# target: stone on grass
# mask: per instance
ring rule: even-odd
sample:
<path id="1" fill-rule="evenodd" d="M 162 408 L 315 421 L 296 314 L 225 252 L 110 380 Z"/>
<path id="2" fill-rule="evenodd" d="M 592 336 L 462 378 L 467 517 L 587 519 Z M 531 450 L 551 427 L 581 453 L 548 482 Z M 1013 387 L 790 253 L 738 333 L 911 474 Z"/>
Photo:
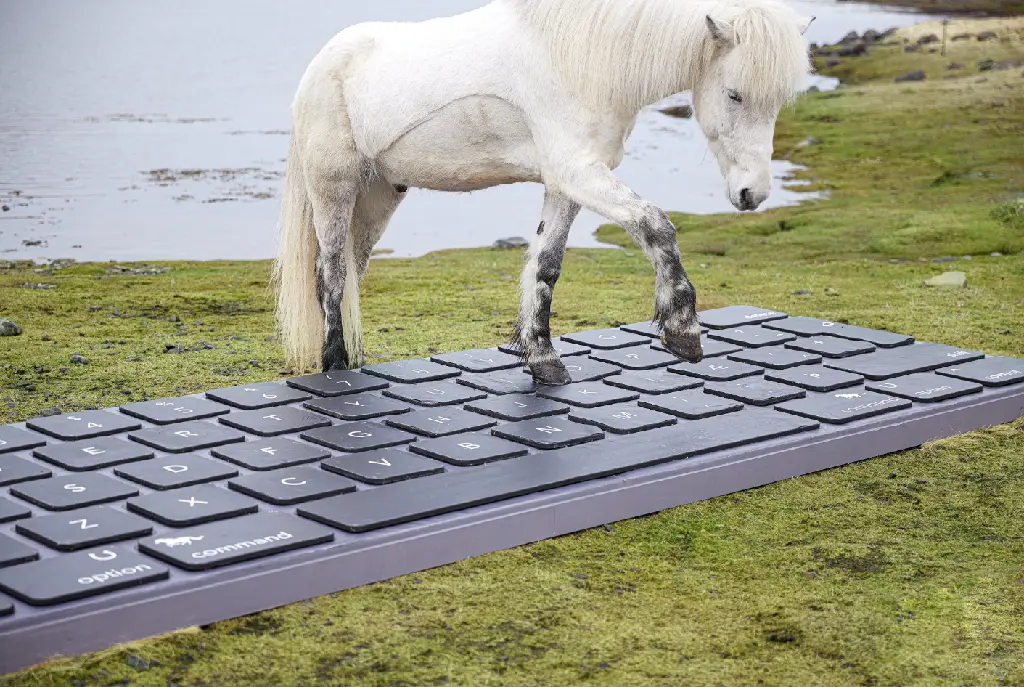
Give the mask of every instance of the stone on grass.
<path id="1" fill-rule="evenodd" d="M 494 243 L 493 247 L 499 249 L 521 248 L 529 245 L 529 242 L 525 238 L 519 237 L 508 237 L 510 238 L 499 239 Z"/>
<path id="2" fill-rule="evenodd" d="M 894 81 L 898 83 L 903 82 L 922 81 L 926 79 L 925 73 L 921 70 L 914 70 L 902 75 L 895 77 Z"/>
<path id="3" fill-rule="evenodd" d="M 76 353 L 70 356 L 70 360 L 71 364 L 84 365 L 88 364 L 88 359 L 81 355 Z"/>
<path id="4" fill-rule="evenodd" d="M 22 332 L 22 328 L 9 319 L 5 318 L 0 318 L 0 336 L 19 336 Z"/>
<path id="5" fill-rule="evenodd" d="M 993 31 L 989 30 L 980 32 L 975 36 L 978 41 L 985 41 L 995 39 L 997 38 L 997 34 Z"/>
<path id="6" fill-rule="evenodd" d="M 944 288 L 966 288 L 966 276 L 964 272 L 958 271 L 952 271 L 943 273 L 925 281 L 924 285 L 929 287 Z"/>

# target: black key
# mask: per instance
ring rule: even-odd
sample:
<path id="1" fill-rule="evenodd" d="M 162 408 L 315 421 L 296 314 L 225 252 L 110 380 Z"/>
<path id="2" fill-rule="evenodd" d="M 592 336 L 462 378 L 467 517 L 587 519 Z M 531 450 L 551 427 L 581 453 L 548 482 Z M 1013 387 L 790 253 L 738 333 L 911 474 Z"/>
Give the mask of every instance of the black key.
<path id="1" fill-rule="evenodd" d="M 436 409 L 415 411 L 404 415 L 387 418 L 385 421 L 388 425 L 430 437 L 438 437 L 484 429 L 495 425 L 498 421 L 460 408 L 440 408 Z"/>
<path id="2" fill-rule="evenodd" d="M 980 392 L 984 389 L 981 384 L 953 378 L 941 376 L 935 373 L 930 372 L 892 378 L 884 381 L 866 382 L 865 389 L 916 401 L 935 402 Z"/>
<path id="3" fill-rule="evenodd" d="M 806 367 L 799 367 L 776 371 L 772 370 L 766 371 L 764 376 L 766 380 L 780 382 L 813 391 L 822 392 L 832 391 L 858 385 L 864 381 L 862 376 L 817 365 Z"/>
<path id="4" fill-rule="evenodd" d="M 991 387 L 1007 386 L 1024 381 L 1024 360 L 1007 357 L 989 357 L 962 365 L 937 370 L 938 374 L 978 383 Z"/>
<path id="5" fill-rule="evenodd" d="M 465 409 L 500 419 L 513 421 L 568 413 L 568 406 L 545 398 L 541 398 L 533 395 L 509 394 L 467 404 Z"/>
<path id="6" fill-rule="evenodd" d="M 511 423 L 492 428 L 493 435 L 540 449 L 555 449 L 598 440 L 604 438 L 604 433 L 595 428 L 570 421 L 561 417 L 548 417 Z"/>
<path id="7" fill-rule="evenodd" d="M 49 606 L 166 579 L 170 573 L 166 567 L 137 553 L 126 545 L 78 552 L 44 559 L 0 571 L 0 589 L 23 602 L 37 606 Z"/>
<path id="8" fill-rule="evenodd" d="M 174 527 L 190 526 L 256 512 L 258 508 L 257 502 L 246 496 L 211 485 L 200 485 L 168 491 L 156 492 L 132 499 L 127 502 L 128 510 L 145 516 L 160 523 Z"/>
<path id="9" fill-rule="evenodd" d="M 115 468 L 114 473 L 119 476 L 158 490 L 174 489 L 229 478 L 238 475 L 238 470 L 219 461 L 195 454 L 168 456 Z"/>
<path id="10" fill-rule="evenodd" d="M 140 443 L 171 453 L 183 453 L 245 440 L 245 435 L 234 429 L 230 429 L 221 425 L 203 421 L 193 421 L 164 427 L 149 428 L 128 434 L 129 438 Z"/>
<path id="11" fill-rule="evenodd" d="M 38 447 L 46 443 L 44 438 L 34 433 L 12 426 L 0 426 L 0 453 L 10 452 Z"/>
<path id="12" fill-rule="evenodd" d="M 743 409 L 743 405 L 738 402 L 707 394 L 700 391 L 686 391 L 681 393 L 659 396 L 653 399 L 642 399 L 637 403 L 641 407 L 659 411 L 687 419 L 696 420 L 739 411 Z"/>
<path id="13" fill-rule="evenodd" d="M 4 534 L 0 534 L 0 568 L 16 565 L 36 560 L 39 556 L 37 551 L 29 546 Z"/>
<path id="14" fill-rule="evenodd" d="M 48 510 L 63 511 L 126 499 L 139 493 L 138 489 L 101 473 L 84 473 L 60 476 L 15 485 L 9 490 L 16 496 Z"/>
<path id="15" fill-rule="evenodd" d="M 0 523 L 4 523 L 16 520 L 30 517 L 31 512 L 28 508 L 4 498 L 0 498 Z"/>
<path id="16" fill-rule="evenodd" d="M 0 617 L 7 616 L 13 614 L 14 610 L 13 603 L 6 599 L 7 598 L 0 597 Z"/>
<path id="17" fill-rule="evenodd" d="M 585 424 L 592 425 L 616 434 L 631 434 L 659 427 L 668 426 L 677 422 L 676 417 L 650 409 L 626 404 L 618 404 L 604 407 L 585 409 L 573 409 L 569 416 L 571 420 Z"/>
<path id="18" fill-rule="evenodd" d="M 136 420 L 111 412 L 96 410 L 76 413 L 38 418 L 27 421 L 26 425 L 30 428 L 62 440 L 71 441 L 109 435 L 141 428 L 141 423 Z"/>
<path id="19" fill-rule="evenodd" d="M 330 456 L 330 452 L 320 447 L 286 438 L 274 438 L 234 444 L 214 449 L 210 453 L 215 456 L 252 470 L 273 470 L 321 460 Z"/>
<path id="20" fill-rule="evenodd" d="M 820 355 L 799 351 L 777 346 L 771 346 L 752 350 L 739 352 L 728 355 L 728 359 L 778 370 L 804 365 L 811 365 L 820 363 L 822 359 Z"/>
<path id="21" fill-rule="evenodd" d="M 736 328 L 710 331 L 708 337 L 751 348 L 758 348 L 768 346 L 775 346 L 797 339 L 795 335 L 789 333 L 768 329 L 760 326 L 753 325 Z"/>
<path id="22" fill-rule="evenodd" d="M 15 528 L 18 533 L 62 551 L 72 551 L 145 536 L 152 532 L 152 524 L 137 516 L 108 506 L 96 506 L 76 510 L 72 512 L 34 517 L 25 522 L 17 524 Z"/>
<path id="23" fill-rule="evenodd" d="M 403 431 L 375 423 L 349 423 L 326 428 L 319 428 L 305 432 L 300 435 L 303 439 L 344 452 L 362 452 L 409 443 L 416 440 L 415 436 Z"/>
<path id="24" fill-rule="evenodd" d="M 286 380 L 289 386 L 313 393 L 319 396 L 332 397 L 383 389 L 389 386 L 388 382 L 379 378 L 349 370 L 334 370 L 329 372 L 302 376 Z"/>
<path id="25" fill-rule="evenodd" d="M 274 383 L 260 383 L 213 390 L 205 393 L 207 397 L 238 408 L 249 410 L 253 410 L 294 403 L 310 399 L 310 394 L 282 384 Z"/>
<path id="26" fill-rule="evenodd" d="M 643 372 L 628 372 L 603 379 L 603 383 L 622 388 L 649 394 L 662 394 L 700 387 L 704 384 L 702 380 L 662 370 Z"/>
<path id="27" fill-rule="evenodd" d="M 322 463 L 321 467 L 325 470 L 367 483 L 380 485 L 429 475 L 445 471 L 440 463 L 393 448 L 388 448 L 354 455 L 336 456 Z"/>
<path id="28" fill-rule="evenodd" d="M 766 327 L 805 336 L 817 336 L 825 334 L 847 339 L 863 341 L 885 348 L 907 345 L 914 342 L 914 338 L 910 336 L 828 321 L 804 317 L 793 317 L 782 320 L 774 321 L 765 324 Z"/>
<path id="29" fill-rule="evenodd" d="M 275 505 L 290 505 L 349 492 L 356 490 L 356 484 L 349 479 L 309 466 L 300 466 L 280 470 L 250 474 L 228 481 L 228 487 Z"/>
<path id="30" fill-rule="evenodd" d="M 522 361 L 518 356 L 491 349 L 476 349 L 471 350 L 432 355 L 431 361 L 457 368 L 469 372 L 487 372 L 518 367 Z"/>
<path id="31" fill-rule="evenodd" d="M 751 405 L 762 406 L 773 405 L 781 402 L 806 397 L 806 390 L 756 377 L 727 382 L 708 382 L 704 388 L 705 393 L 723 397 Z"/>
<path id="32" fill-rule="evenodd" d="M 818 354 L 828 358 L 843 358 L 872 352 L 876 349 L 872 344 L 825 335 L 815 337 L 801 338 L 791 343 L 787 343 L 786 348 Z"/>
<path id="33" fill-rule="evenodd" d="M 460 370 L 424 359 L 414 359 L 381 363 L 363 367 L 363 372 L 394 382 L 407 384 L 452 378 L 461 374 Z"/>
<path id="34" fill-rule="evenodd" d="M 330 419 L 322 415 L 294 407 L 281 407 L 257 410 L 236 412 L 218 419 L 220 423 L 260 436 L 269 437 L 298 432 L 302 430 L 328 426 L 332 424 Z"/>
<path id="35" fill-rule="evenodd" d="M 639 345 L 645 345 L 650 343 L 649 337 L 632 333 L 618 329 L 609 328 L 569 334 L 565 334 L 561 338 L 567 341 L 595 349 L 607 350 Z"/>
<path id="36" fill-rule="evenodd" d="M 702 324 L 712 329 L 728 329 L 786 318 L 787 314 L 745 305 L 739 305 L 698 312 L 698 316 Z"/>
<path id="37" fill-rule="evenodd" d="M 620 389 L 596 382 L 583 382 L 554 387 L 547 387 L 538 392 L 538 396 L 584 408 L 591 408 L 634 400 L 639 397 L 639 393 L 624 389 Z"/>
<path id="38" fill-rule="evenodd" d="M 314 399 L 303 404 L 307 408 L 339 419 L 348 421 L 365 420 L 395 414 L 409 412 L 412 408 L 404 403 L 367 393 L 358 393 L 326 399 Z"/>
<path id="39" fill-rule="evenodd" d="M 642 322 L 618 327 L 627 332 L 647 336 L 656 339 L 660 339 L 663 334 L 662 329 L 654 322 Z M 701 333 L 706 334 L 709 330 L 705 327 L 701 327 Z"/>
<path id="40" fill-rule="evenodd" d="M 762 374 L 764 368 L 722 358 L 710 358 L 697 363 L 682 363 L 668 368 L 671 372 L 713 381 L 730 381 L 741 378 Z"/>
<path id="41" fill-rule="evenodd" d="M 776 410 L 818 420 L 832 424 L 841 424 L 911 407 L 912 403 L 908 400 L 864 390 L 859 389 L 815 395 L 777 405 Z"/>
<path id="42" fill-rule="evenodd" d="M 526 394 L 537 390 L 541 386 L 534 381 L 532 377 L 513 370 L 488 373 L 467 373 L 459 377 L 456 381 L 460 384 L 494 394 Z"/>
<path id="43" fill-rule="evenodd" d="M 228 413 L 231 409 L 224 405 L 204 398 L 190 397 L 168 398 L 138 402 L 121 406 L 120 409 L 122 413 L 160 425 L 169 424 L 185 421 L 209 418 Z"/>
<path id="44" fill-rule="evenodd" d="M 435 407 L 460 404 L 484 398 L 486 397 L 486 393 L 446 380 L 438 382 L 431 382 L 409 385 L 393 386 L 382 393 L 386 396 L 423 406 Z"/>
<path id="45" fill-rule="evenodd" d="M 621 373 L 622 369 L 618 366 L 584 357 L 579 357 L 562 361 L 566 368 L 572 381 L 577 383 L 595 381 L 617 374 Z"/>
<path id="46" fill-rule="evenodd" d="M 71 471 L 93 470 L 120 464 L 153 458 L 155 454 L 152 450 L 135 443 L 111 437 L 98 438 L 62 444 L 52 444 L 35 450 L 32 455 Z"/>
<path id="47" fill-rule="evenodd" d="M 920 372 L 925 372 L 948 366 L 959 366 L 965 363 L 984 358 L 984 353 L 965 350 L 946 345 L 930 343 L 918 343 L 909 346 L 880 350 L 864 355 L 846 359 L 828 360 L 824 364 L 829 367 L 855 373 L 872 380 L 878 380 Z"/>
<path id="48" fill-rule="evenodd" d="M 329 530 L 288 513 L 274 512 L 255 514 L 223 522 L 212 523 L 174 532 L 172 537 L 166 534 L 142 540 L 139 544 L 140 551 L 187 570 L 206 570 L 333 541 L 335 535 Z"/>
<path id="49" fill-rule="evenodd" d="M 592 352 L 589 357 L 593 359 L 613 364 L 629 370 L 648 370 L 667 366 L 674 363 L 681 362 L 679 358 L 669 352 L 654 349 L 649 346 L 636 346 L 627 348 Z"/>
<path id="50" fill-rule="evenodd" d="M 52 471 L 45 467 L 16 456 L 0 456 L 0 486 L 4 486 L 25 481 L 45 478 L 52 475 Z"/>
<path id="51" fill-rule="evenodd" d="M 415 442 L 409 446 L 411 451 L 455 465 L 472 466 L 520 456 L 528 453 L 527 449 L 521 445 L 491 435 L 481 434 L 461 434 Z"/>
<path id="52" fill-rule="evenodd" d="M 349 532 L 364 532 L 585 481 L 701 454 L 816 429 L 819 423 L 755 407 L 736 414 L 682 423 L 635 435 L 617 436 L 603 440 L 600 449 L 587 445 L 529 455 L 489 465 L 484 469 L 459 471 L 322 500 L 297 508 L 300 515 Z"/>
<path id="53" fill-rule="evenodd" d="M 707 336 L 701 336 L 702 353 L 704 358 L 709 358 L 722 356 L 743 350 L 740 346 L 727 342 L 711 338 Z M 657 341 L 652 344 L 653 349 L 668 351 L 662 342 Z"/>
<path id="54" fill-rule="evenodd" d="M 584 346 L 557 338 L 553 338 L 551 341 L 554 351 L 562 358 L 587 354 L 592 350 L 588 347 Z M 503 344 L 498 347 L 499 351 L 519 356 L 520 352 L 518 346 L 510 344 Z"/>

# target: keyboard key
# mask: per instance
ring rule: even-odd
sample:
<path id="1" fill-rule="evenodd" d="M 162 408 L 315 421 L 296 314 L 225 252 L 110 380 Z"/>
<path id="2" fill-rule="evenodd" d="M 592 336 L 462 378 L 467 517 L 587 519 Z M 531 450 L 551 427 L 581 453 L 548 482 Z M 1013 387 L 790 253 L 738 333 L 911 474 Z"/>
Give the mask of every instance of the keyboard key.
<path id="1" fill-rule="evenodd" d="M 519 356 L 489 349 L 475 349 L 471 350 L 440 354 L 432 356 L 431 361 L 457 368 L 469 372 L 487 372 L 518 367 L 522 362 Z"/>
<path id="2" fill-rule="evenodd" d="M 765 327 L 789 332 L 803 336 L 816 336 L 827 334 L 847 339 L 863 341 L 885 348 L 907 345 L 914 342 L 914 338 L 910 336 L 828 321 L 804 317 L 791 317 L 786 319 L 765 323 Z"/>
<path id="3" fill-rule="evenodd" d="M 553 338 L 551 341 L 553 348 L 558 355 L 562 358 L 587 354 L 591 352 L 590 347 L 584 346 L 557 338 Z M 499 351 L 514 355 L 519 356 L 519 348 L 511 344 L 503 344 L 498 347 Z"/>
<path id="4" fill-rule="evenodd" d="M 375 423 L 346 423 L 348 424 L 310 430 L 300 435 L 303 439 L 344 452 L 362 452 L 409 443 L 416 440 L 416 436 L 403 431 Z"/>
<path id="5" fill-rule="evenodd" d="M 0 568 L 16 565 L 36 560 L 39 556 L 37 551 L 29 546 L 4 534 L 0 534 Z"/>
<path id="6" fill-rule="evenodd" d="M 389 415 L 408 412 L 412 409 L 408 404 L 367 393 L 358 393 L 325 399 L 314 399 L 303 404 L 307 408 L 346 421 L 366 420 Z"/>
<path id="7" fill-rule="evenodd" d="M 381 363 L 363 367 L 362 372 L 385 379 L 392 382 L 411 384 L 420 382 L 435 381 L 455 377 L 461 374 L 460 370 L 424 359 L 415 359 Z"/>
<path id="8" fill-rule="evenodd" d="M 430 382 L 418 384 L 393 386 L 381 393 L 385 396 L 413 403 L 422 406 L 435 407 L 460 404 L 484 398 L 486 397 L 486 393 L 446 380 L 438 382 Z"/>
<path id="9" fill-rule="evenodd" d="M 107 437 L 99 438 L 61 444 L 53 444 L 34 450 L 33 455 L 68 470 L 75 471 L 82 471 L 98 469 L 124 463 L 148 459 L 154 457 L 154 451 L 145 447 L 119 438 Z"/>
<path id="10" fill-rule="evenodd" d="M 991 387 L 1007 386 L 1024 381 L 1024 360 L 1007 357 L 988 357 L 966 364 L 937 370 L 937 374 L 978 383 Z"/>
<path id="11" fill-rule="evenodd" d="M 170 573 L 166 567 L 150 559 L 145 558 L 126 545 L 71 553 L 13 567 L 0 571 L 0 589 L 17 599 L 34 606 L 54 605 L 166 579 Z"/>
<path id="12" fill-rule="evenodd" d="M 334 397 L 383 389 L 389 386 L 388 382 L 379 378 L 349 370 L 335 370 L 330 372 L 302 376 L 286 380 L 287 385 L 325 397 Z"/>
<path id="13" fill-rule="evenodd" d="M 128 501 L 126 506 L 129 510 L 166 525 L 177 527 L 190 526 L 256 512 L 258 508 L 257 502 L 246 496 L 211 485 L 199 485 L 175 490 L 151 493 Z"/>
<path id="14" fill-rule="evenodd" d="M 14 613 L 14 608 L 13 603 L 6 599 L 7 598 L 0 597 L 0 617 L 6 616 L 10 615 Z"/>
<path id="15" fill-rule="evenodd" d="M 713 339 L 721 340 L 731 343 L 751 348 L 758 348 L 768 346 L 775 346 L 797 339 L 795 335 L 789 333 L 769 329 L 755 325 L 721 330 L 710 331 L 708 336 Z"/>
<path id="16" fill-rule="evenodd" d="M 777 346 L 772 346 L 746 351 L 742 351 L 727 355 L 728 359 L 778 370 L 805 365 L 812 365 L 820 363 L 822 359 L 820 355 L 799 351 Z"/>
<path id="17" fill-rule="evenodd" d="M 30 509 L 22 505 L 13 502 L 7 499 L 0 497 L 0 523 L 6 523 L 16 520 L 30 517 L 31 513 Z"/>
<path id="18" fill-rule="evenodd" d="M 619 434 L 630 434 L 677 423 L 676 417 L 653 410 L 626 404 L 613 405 L 587 409 L 573 409 L 568 417 L 572 420 L 581 423 L 595 426 L 612 433 Z"/>
<path id="19" fill-rule="evenodd" d="M 554 417 L 520 421 L 499 426 L 492 429 L 493 435 L 540 449 L 555 449 L 598 440 L 604 438 L 604 433 L 595 428 L 570 421 L 561 417 Z"/>
<path id="20" fill-rule="evenodd" d="M 470 412 L 461 408 L 439 408 L 439 409 L 415 411 L 410 413 L 388 418 L 385 421 L 388 425 L 430 437 L 438 437 L 484 429 L 496 425 L 497 421 L 477 413 Z"/>
<path id="21" fill-rule="evenodd" d="M 787 314 L 745 305 L 738 305 L 698 312 L 701 324 L 713 329 L 730 329 L 748 325 L 786 318 Z"/>
<path id="22" fill-rule="evenodd" d="M 648 370 L 667 366 L 681 361 L 676 356 L 666 351 L 653 349 L 649 346 L 636 346 L 627 348 L 604 351 L 596 351 L 590 354 L 591 359 L 613 364 L 629 370 Z"/>
<path id="23" fill-rule="evenodd" d="M 49 510 L 64 511 L 126 499 L 139 493 L 138 489 L 101 473 L 86 472 L 21 483 L 11 487 L 10 492 L 18 497 Z"/>
<path id="24" fill-rule="evenodd" d="M 330 419 L 322 415 L 298 408 L 292 407 L 281 407 L 258 410 L 235 412 L 219 418 L 219 423 L 261 436 L 268 437 L 298 432 L 302 430 L 328 426 L 332 424 Z"/>
<path id="25" fill-rule="evenodd" d="M 765 406 L 805 397 L 806 390 L 756 377 L 727 382 L 710 382 L 704 386 L 705 393 L 742 402 L 749 405 Z"/>
<path id="26" fill-rule="evenodd" d="M 634 400 L 639 397 L 639 393 L 613 387 L 597 382 L 580 382 L 557 387 L 547 387 L 538 392 L 537 396 L 583 408 L 590 408 Z"/>
<path id="27" fill-rule="evenodd" d="M 294 403 L 310 399 L 310 394 L 282 384 L 274 383 L 262 383 L 260 384 L 246 385 L 214 390 L 206 393 L 207 397 L 228 405 L 247 410 L 253 410 Z"/>
<path id="28" fill-rule="evenodd" d="M 763 368 L 723 358 L 713 358 L 703 360 L 698 363 L 682 363 L 668 368 L 671 372 L 712 381 L 728 381 L 763 374 Z"/>
<path id="29" fill-rule="evenodd" d="M 174 489 L 233 477 L 238 474 L 238 470 L 219 461 L 195 454 L 185 454 L 158 458 L 115 468 L 114 473 L 119 476 L 141 484 L 152 489 L 161 490 Z"/>
<path id="30" fill-rule="evenodd" d="M 273 470 L 321 460 L 330 456 L 330 452 L 318 446 L 281 437 L 234 444 L 212 449 L 212 455 L 252 470 Z"/>
<path id="31" fill-rule="evenodd" d="M 529 455 L 488 465 L 485 469 L 452 472 L 326 499 L 298 507 L 297 514 L 348 532 L 365 532 L 499 501 L 701 454 L 816 429 L 820 423 L 755 407 L 736 414 L 682 423 L 635 435 L 617 436 L 603 440 L 600 449 L 587 445 Z"/>
<path id="32" fill-rule="evenodd" d="M 0 426 L 0 454 L 15 451 L 39 447 L 46 443 L 44 438 L 34 433 L 12 426 Z"/>
<path id="33" fill-rule="evenodd" d="M 603 379 L 603 383 L 621 388 L 648 394 L 662 394 L 700 387 L 704 384 L 702 380 L 661 370 L 656 371 L 636 372 L 627 372 Z"/>
<path id="34" fill-rule="evenodd" d="M 801 399 L 784 403 L 776 406 L 776 410 L 818 420 L 832 424 L 841 424 L 911 407 L 911 401 L 866 390 L 852 390 L 823 394 L 818 394 Z"/>
<path id="35" fill-rule="evenodd" d="M 700 340 L 702 348 L 702 353 L 704 358 L 718 357 L 743 350 L 740 346 L 721 340 L 711 338 L 702 335 Z M 666 351 L 664 344 L 659 341 L 655 341 L 651 347 L 657 350 Z"/>
<path id="36" fill-rule="evenodd" d="M 193 421 L 164 427 L 149 428 L 128 434 L 129 438 L 140 443 L 171 453 L 184 453 L 245 440 L 245 435 L 234 429 L 230 429 L 221 425 L 203 421 Z"/>
<path id="37" fill-rule="evenodd" d="M 941 367 L 956 366 L 984 358 L 984 353 L 965 350 L 946 345 L 930 343 L 917 343 L 912 345 L 880 350 L 868 354 L 845 359 L 827 360 L 824 364 L 829 367 L 855 373 L 871 380 L 880 380 L 913 373 L 930 371 Z"/>
<path id="38" fill-rule="evenodd" d="M 866 382 L 865 389 L 916 401 L 929 402 L 941 401 L 974 393 L 980 393 L 983 389 L 983 385 L 963 380 L 941 376 L 935 373 L 930 372 L 892 378 L 884 381 Z"/>
<path id="39" fill-rule="evenodd" d="M 30 428 L 61 440 L 70 441 L 114 434 L 141 428 L 141 422 L 107 411 L 95 410 L 62 415 L 37 418 L 27 421 L 26 425 Z"/>
<path id="40" fill-rule="evenodd" d="M 143 552 L 183 569 L 193 571 L 212 569 L 333 541 L 334 533 L 328 529 L 288 513 L 275 512 L 254 514 L 222 522 L 210 523 L 145 539 L 139 542 L 139 549 Z"/>
<path id="41" fill-rule="evenodd" d="M 469 403 L 464 407 L 468 410 L 504 420 L 512 421 L 542 417 L 566 413 L 570 410 L 567 405 L 533 395 L 515 394 L 509 394 Z"/>
<path id="42" fill-rule="evenodd" d="M 572 381 L 578 383 L 600 380 L 612 375 L 620 374 L 622 369 L 618 366 L 584 357 L 577 357 L 562 361 L 566 368 Z M 537 388 L 548 388 L 543 385 Z"/>
<path id="43" fill-rule="evenodd" d="M 347 478 L 309 466 L 300 466 L 268 472 L 254 473 L 228 481 L 229 488 L 275 505 L 290 505 L 327 497 L 356 490 L 356 484 Z"/>
<path id="44" fill-rule="evenodd" d="M 844 358 L 872 352 L 876 349 L 872 344 L 825 335 L 805 338 L 786 344 L 786 348 L 818 354 L 828 358 Z"/>
<path id="45" fill-rule="evenodd" d="M 528 394 L 542 387 L 534 381 L 532 377 L 513 370 L 488 373 L 466 373 L 457 379 L 456 383 L 493 394 Z"/>
<path id="46" fill-rule="evenodd" d="M 525 455 L 529 452 L 524 446 L 491 435 L 481 434 L 461 434 L 415 442 L 409 446 L 411 451 L 455 465 L 472 466 Z"/>
<path id="47" fill-rule="evenodd" d="M 624 331 L 646 336 L 656 339 L 660 339 L 663 334 L 662 329 L 654 322 L 642 322 L 618 327 Z M 701 327 L 701 333 L 706 334 L 709 330 L 705 327 Z"/>
<path id="48" fill-rule="evenodd" d="M 45 478 L 52 475 L 52 471 L 45 467 L 16 456 L 0 456 L 0 487 L 21 482 Z"/>
<path id="49" fill-rule="evenodd" d="M 401 481 L 438 473 L 444 471 L 444 466 L 435 461 L 393 448 L 379 450 L 353 455 L 336 456 L 322 463 L 321 467 L 325 470 L 367 483 L 378 485 Z"/>
<path id="50" fill-rule="evenodd" d="M 687 419 L 696 420 L 739 411 L 743 409 L 743 405 L 738 402 L 718 397 L 698 391 L 686 391 L 681 393 L 659 396 L 653 399 L 642 399 L 637 403 L 641 407 L 659 411 Z"/>
<path id="51" fill-rule="evenodd" d="M 16 532 L 61 551 L 72 551 L 145 536 L 152 532 L 152 524 L 137 516 L 108 506 L 95 506 L 76 510 L 72 512 L 35 517 L 16 525 Z"/>
<path id="52" fill-rule="evenodd" d="M 589 347 L 593 349 L 607 350 L 640 345 L 646 345 L 650 343 L 650 338 L 646 336 L 635 334 L 619 329 L 609 328 L 569 334 L 565 334 L 561 338 L 569 342 Z"/>
<path id="53" fill-rule="evenodd" d="M 862 376 L 817 365 L 813 366 L 792 368 L 784 370 L 766 370 L 764 377 L 770 381 L 780 382 L 813 391 L 822 392 L 832 391 L 859 385 L 865 380 Z"/>
<path id="54" fill-rule="evenodd" d="M 190 397 L 168 398 L 138 402 L 121 406 L 120 409 L 122 413 L 160 425 L 169 424 L 190 420 L 204 419 L 228 413 L 231 409 L 226 406 L 204 398 Z"/>

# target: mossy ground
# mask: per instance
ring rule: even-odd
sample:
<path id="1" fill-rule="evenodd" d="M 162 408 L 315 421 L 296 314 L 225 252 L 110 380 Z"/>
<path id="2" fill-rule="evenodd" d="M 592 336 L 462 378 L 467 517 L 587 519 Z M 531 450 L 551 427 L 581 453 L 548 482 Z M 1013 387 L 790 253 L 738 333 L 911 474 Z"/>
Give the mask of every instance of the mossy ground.
<path id="1" fill-rule="evenodd" d="M 226 685 L 756 685 L 1024 685 L 1024 420 L 856 464 L 221 623 L 0 677 L 8 687 L 87 685 L 210 687 Z M 1019 199 L 1024 195 L 1024 79 L 1019 69 L 907 85 L 892 83 L 892 76 L 923 65 L 932 74 L 931 56 L 880 47 L 845 70 L 872 75 L 834 93 L 808 94 L 780 120 L 776 150 L 809 168 L 799 176 L 830 192 L 831 199 L 753 215 L 710 217 L 676 215 L 686 265 L 698 288 L 701 309 L 744 303 L 884 328 L 991 353 L 1024 356 L 1024 233 Z M 69 410 L 281 377 L 281 353 L 273 339 L 266 263 L 171 263 L 169 272 L 148 277 L 106 273 L 109 265 L 77 265 L 40 273 L 15 265 L 0 272 L 1 311 L 25 328 L 21 337 L 0 338 L 0 422 L 21 420 L 54 408 Z M 364 285 L 364 319 L 371 358 L 392 359 L 501 343 L 511 332 L 521 254 L 517 251 L 474 250 L 437 253 L 418 260 L 376 260 Z M 651 314 L 653 271 L 637 249 L 570 250 L 555 296 L 554 333 L 644 320 Z M 966 290 L 926 290 L 921 281 L 948 268 L 968 272 Z M 1005 28 L 1007 54 L 1021 57 L 1024 46 Z M 950 47 L 949 61 L 978 48 L 959 43 Z M 142 672 L 125 661 L 131 653 L 151 662 Z M 622 230 L 605 226 L 600 236 L 621 243 Z M 21 287 L 38 281 L 57 285 L 52 291 Z M 68 363 L 73 352 L 89 358 L 87 366 Z M 919 261 L 949 255 L 956 262 Z"/>

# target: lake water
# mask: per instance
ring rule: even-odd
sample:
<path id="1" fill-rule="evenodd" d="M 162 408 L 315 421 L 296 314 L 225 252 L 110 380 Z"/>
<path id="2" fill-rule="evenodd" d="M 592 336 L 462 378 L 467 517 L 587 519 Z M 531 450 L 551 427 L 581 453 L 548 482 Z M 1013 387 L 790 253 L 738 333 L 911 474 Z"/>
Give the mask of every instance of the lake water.
<path id="1" fill-rule="evenodd" d="M 171 259 L 261 259 L 273 256 L 279 191 L 288 141 L 288 108 L 299 79 L 310 59 L 333 34 L 350 24 L 371 20 L 418 20 L 461 12 L 484 4 L 485 0 L 393 0 L 371 4 L 345 0 L 178 0 L 38 0 L 19 2 L 0 1 L 0 201 L 9 210 L 0 213 L 0 259 L 152 260 Z M 531 183 L 457 195 L 412 190 L 378 246 L 397 256 L 418 256 L 435 249 L 486 246 L 501 237 L 530 235 L 538 220 L 543 189 Z M 734 211 L 724 196 L 720 173 L 695 122 L 666 117 L 655 108 L 642 112 L 618 175 L 639 193 L 667 209 L 700 214 Z M 808 42 L 834 42 L 850 30 L 883 29 L 929 19 L 872 6 L 821 0 L 796 0 L 791 3 L 816 19 L 807 34 Z M 571 231 L 570 246 L 598 246 L 592 231 L 604 220 L 584 211 Z M 805 195 L 780 187 L 793 166 L 780 162 L 775 165 L 776 187 L 765 208 L 798 202 Z M 685 94 L 669 101 L 687 103 Z"/>

